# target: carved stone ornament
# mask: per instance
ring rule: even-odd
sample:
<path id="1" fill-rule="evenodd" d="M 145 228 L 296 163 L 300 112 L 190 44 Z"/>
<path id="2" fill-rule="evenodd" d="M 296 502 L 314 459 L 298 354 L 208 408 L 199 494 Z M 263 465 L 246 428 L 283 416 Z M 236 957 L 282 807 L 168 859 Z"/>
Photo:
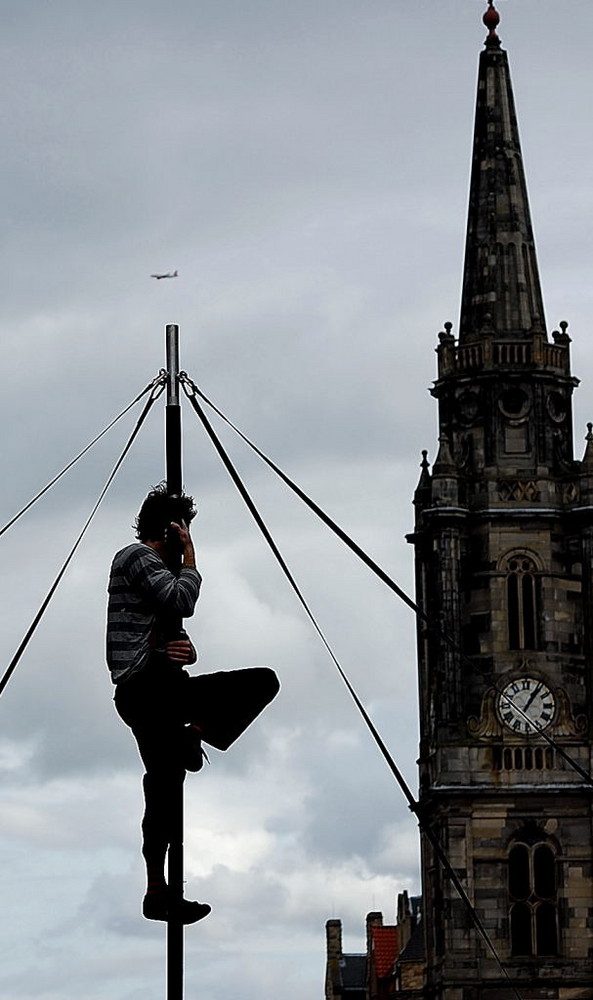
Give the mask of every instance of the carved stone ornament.
<path id="1" fill-rule="evenodd" d="M 456 409 L 458 418 L 460 422 L 468 426 L 474 424 L 480 413 L 482 404 L 480 392 L 476 389 L 471 389 L 465 388 L 456 395 Z"/>
<path id="2" fill-rule="evenodd" d="M 582 737 L 586 734 L 587 728 L 587 719 L 585 715 L 581 714 L 575 717 L 571 709 L 570 702 L 566 692 L 561 688 L 556 688 L 554 692 L 558 707 L 556 720 L 553 730 L 555 736 L 574 737 Z"/>
<path id="3" fill-rule="evenodd" d="M 458 466 L 460 470 L 468 474 L 474 471 L 475 465 L 473 458 L 473 440 L 470 434 L 465 434 L 460 438 L 459 449 L 459 455 Z"/>
<path id="4" fill-rule="evenodd" d="M 468 731 L 472 737 L 480 738 L 501 736 L 502 728 L 495 709 L 495 701 L 497 693 L 496 689 L 493 687 L 487 690 L 482 699 L 481 710 L 481 714 L 479 719 L 475 716 L 468 717 L 467 724 Z"/>
<path id="5" fill-rule="evenodd" d="M 579 499 L 579 493 L 580 493 L 578 485 L 574 482 L 568 482 L 563 485 L 562 492 L 563 501 L 566 503 L 576 503 Z"/>
<path id="6" fill-rule="evenodd" d="M 499 482 L 498 492 L 500 501 L 519 501 L 523 502 L 536 501 L 540 500 L 540 492 L 536 481 L 503 480 Z"/>
<path id="7" fill-rule="evenodd" d="M 523 422 L 526 418 L 529 412 L 531 406 L 531 402 L 529 394 L 524 388 L 517 386 L 510 386 L 503 390 L 498 402 L 499 408 L 503 414 L 508 419 L 514 424 Z"/>
<path id="8" fill-rule="evenodd" d="M 554 422 L 561 423 L 567 418 L 568 406 L 567 401 L 564 395 L 558 391 L 555 390 L 548 393 L 546 397 L 546 404 L 548 412 Z"/>

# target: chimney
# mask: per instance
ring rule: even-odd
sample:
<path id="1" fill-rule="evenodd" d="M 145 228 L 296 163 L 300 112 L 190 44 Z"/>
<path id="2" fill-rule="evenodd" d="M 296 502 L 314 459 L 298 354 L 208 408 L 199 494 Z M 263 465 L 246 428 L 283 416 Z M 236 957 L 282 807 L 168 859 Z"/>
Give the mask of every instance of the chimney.
<path id="1" fill-rule="evenodd" d="M 326 1000 L 332 1000 L 341 995 L 341 966 L 343 957 L 342 952 L 342 925 L 340 920 L 336 919 L 326 921 L 326 948 L 327 952 L 326 967 L 326 985 L 325 994 Z"/>

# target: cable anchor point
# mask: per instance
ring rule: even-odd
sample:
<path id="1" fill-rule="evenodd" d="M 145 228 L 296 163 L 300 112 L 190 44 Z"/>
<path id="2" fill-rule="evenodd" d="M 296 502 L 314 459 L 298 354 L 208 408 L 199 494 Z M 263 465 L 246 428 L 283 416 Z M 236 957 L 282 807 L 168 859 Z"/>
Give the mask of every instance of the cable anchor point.
<path id="1" fill-rule="evenodd" d="M 189 377 L 186 371 L 179 371 L 179 381 L 187 396 L 190 397 L 196 396 L 199 392 L 198 387 L 194 381 Z"/>

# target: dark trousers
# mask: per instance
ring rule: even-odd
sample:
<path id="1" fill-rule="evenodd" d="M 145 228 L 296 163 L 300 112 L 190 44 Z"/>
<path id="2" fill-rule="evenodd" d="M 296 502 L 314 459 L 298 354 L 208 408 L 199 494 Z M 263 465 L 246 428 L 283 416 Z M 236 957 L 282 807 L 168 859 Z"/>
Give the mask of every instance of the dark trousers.
<path id="1" fill-rule="evenodd" d="M 143 838 L 143 855 L 148 863 L 161 863 L 171 840 L 171 826 L 176 790 L 185 777 L 184 754 L 184 726 L 189 723 L 201 727 L 203 741 L 221 750 L 226 750 L 273 699 L 279 690 L 279 683 L 274 671 L 264 666 L 193 676 L 154 655 L 145 668 L 128 680 L 117 684 L 114 701 L 119 715 L 132 730 L 146 771 L 143 780 L 145 808 L 142 824 Z"/>

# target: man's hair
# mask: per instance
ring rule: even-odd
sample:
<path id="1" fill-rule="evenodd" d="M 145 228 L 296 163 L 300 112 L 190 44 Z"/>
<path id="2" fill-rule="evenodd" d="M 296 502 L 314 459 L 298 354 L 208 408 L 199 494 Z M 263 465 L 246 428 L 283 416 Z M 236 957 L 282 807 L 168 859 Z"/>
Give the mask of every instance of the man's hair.
<path id="1" fill-rule="evenodd" d="M 183 493 L 179 496 L 167 494 L 167 484 L 163 482 L 150 491 L 143 502 L 134 524 L 136 536 L 142 542 L 149 540 L 156 541 L 165 541 L 165 532 L 173 521 L 180 524 L 183 520 L 188 527 L 197 512 L 193 498 Z"/>

